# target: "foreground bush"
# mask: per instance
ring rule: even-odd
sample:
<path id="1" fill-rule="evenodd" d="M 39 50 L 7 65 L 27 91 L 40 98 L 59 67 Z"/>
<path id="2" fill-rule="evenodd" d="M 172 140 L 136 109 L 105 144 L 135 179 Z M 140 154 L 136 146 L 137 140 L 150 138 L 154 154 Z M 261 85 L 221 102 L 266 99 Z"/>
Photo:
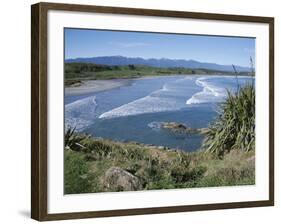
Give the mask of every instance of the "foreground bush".
<path id="1" fill-rule="evenodd" d="M 227 98 L 225 102 L 221 104 L 221 112 L 219 116 L 215 122 L 210 126 L 208 130 L 205 134 L 205 138 L 203 146 L 208 152 L 211 152 L 221 156 L 233 149 L 241 150 L 247 152 L 255 149 L 255 89 L 253 84 L 248 84 L 240 89 L 235 93 L 233 94 L 229 92 Z"/>

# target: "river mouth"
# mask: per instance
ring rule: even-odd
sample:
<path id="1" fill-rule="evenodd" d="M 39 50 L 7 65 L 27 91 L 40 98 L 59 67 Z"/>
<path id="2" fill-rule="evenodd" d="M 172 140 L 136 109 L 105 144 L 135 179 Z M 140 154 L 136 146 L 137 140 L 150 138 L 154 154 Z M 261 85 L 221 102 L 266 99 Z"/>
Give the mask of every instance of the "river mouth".
<path id="1" fill-rule="evenodd" d="M 192 128 L 202 128 L 206 127 L 213 122 L 218 114 L 218 105 L 223 101 L 227 94 L 226 90 L 235 91 L 237 83 L 236 77 L 232 76 L 222 76 L 174 75 L 176 76 L 159 77 L 155 77 L 147 79 L 135 79 L 130 85 L 95 93 L 85 96 L 69 96 L 65 101 L 65 127 L 75 127 L 80 132 L 87 133 L 94 136 L 119 141 L 126 142 L 130 141 L 182 150 L 190 152 L 200 149 L 204 136 L 199 134 L 176 133 L 156 127 L 150 124 L 157 124 L 157 122 L 176 122 Z M 239 84 L 242 86 L 248 82 L 249 77 L 239 77 Z"/>

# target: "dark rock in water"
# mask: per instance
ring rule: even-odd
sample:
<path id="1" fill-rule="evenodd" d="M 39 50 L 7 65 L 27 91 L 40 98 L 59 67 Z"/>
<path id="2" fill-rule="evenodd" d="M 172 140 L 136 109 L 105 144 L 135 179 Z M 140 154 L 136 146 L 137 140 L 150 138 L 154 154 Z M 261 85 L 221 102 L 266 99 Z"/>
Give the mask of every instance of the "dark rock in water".
<path id="1" fill-rule="evenodd" d="M 204 134 L 209 129 L 207 128 L 194 128 L 188 127 L 182 124 L 174 122 L 162 122 L 161 124 L 161 128 L 164 129 L 166 129 L 176 133 L 189 134 Z"/>
<path id="2" fill-rule="evenodd" d="M 166 129 L 170 130 L 174 132 L 182 133 L 186 133 L 191 134 L 199 132 L 196 130 L 198 129 L 191 128 L 179 123 L 173 122 L 163 122 L 161 127 L 164 129 Z"/>
<path id="3" fill-rule="evenodd" d="M 182 124 L 174 122 L 163 122 L 162 124 L 162 128 L 177 130 L 185 130 L 186 128 L 186 126 Z"/>
<path id="4" fill-rule="evenodd" d="M 105 188 L 110 191 L 132 191 L 141 190 L 143 189 L 143 185 L 140 179 L 127 171 L 122 169 L 118 167 L 111 167 L 106 171 L 104 181 Z"/>

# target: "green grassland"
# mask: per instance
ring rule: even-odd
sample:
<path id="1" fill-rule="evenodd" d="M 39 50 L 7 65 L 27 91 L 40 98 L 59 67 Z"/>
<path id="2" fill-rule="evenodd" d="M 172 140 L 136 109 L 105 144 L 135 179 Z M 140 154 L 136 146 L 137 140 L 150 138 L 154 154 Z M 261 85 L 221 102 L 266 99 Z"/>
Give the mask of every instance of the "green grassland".
<path id="1" fill-rule="evenodd" d="M 208 75 L 216 74 L 233 75 L 233 72 L 225 72 L 213 70 L 205 69 L 194 69 L 178 67 L 168 68 L 153 67 L 149 66 L 139 65 L 110 66 L 105 65 L 101 65 L 90 63 L 65 63 L 65 86 L 77 85 L 81 84 L 81 81 L 86 80 L 97 80 L 120 79 L 137 78 L 141 77 L 156 76 L 170 75 L 179 74 L 187 75 L 192 74 L 210 74 Z M 246 75 L 249 73 L 243 72 L 238 75 Z"/>
<path id="2" fill-rule="evenodd" d="M 73 143 L 78 143 L 65 148 L 65 193 L 69 194 L 74 193 L 99 192 L 112 191 L 121 191 L 125 190 L 123 184 L 119 185 L 115 183 L 109 185 L 106 179 L 106 172 L 113 167 L 117 167 L 131 174 L 138 179 L 140 183 L 135 190 L 167 189 L 180 188 L 203 187 L 222 186 L 247 185 L 255 183 L 255 156 L 254 151 L 247 152 L 243 152 L 239 150 L 233 150 L 222 158 L 214 154 L 203 151 L 189 153 L 181 151 L 176 151 L 152 146 L 148 146 L 136 143 L 125 143 L 102 139 L 78 134 L 73 134 L 72 139 Z"/>

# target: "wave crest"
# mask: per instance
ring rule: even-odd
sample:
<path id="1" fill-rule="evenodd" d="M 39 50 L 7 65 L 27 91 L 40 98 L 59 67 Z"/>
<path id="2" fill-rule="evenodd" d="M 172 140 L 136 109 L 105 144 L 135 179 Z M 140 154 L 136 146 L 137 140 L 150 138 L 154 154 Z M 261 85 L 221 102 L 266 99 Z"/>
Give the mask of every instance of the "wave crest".
<path id="1" fill-rule="evenodd" d="M 165 98 L 150 96 L 151 95 L 144 97 L 129 103 L 123 105 L 100 115 L 99 118 L 112 118 L 126 116 L 138 115 L 140 114 L 151 113 L 169 111 L 173 111 L 179 109 L 180 109 L 178 103 Z"/>
<path id="2" fill-rule="evenodd" d="M 173 111 L 179 110 L 185 107 L 186 93 L 186 88 L 188 88 L 185 82 L 190 82 L 190 77 L 185 77 L 183 78 L 181 77 L 177 79 L 170 82 L 165 83 L 160 89 L 154 91 L 148 95 L 139 99 L 133 101 L 118 107 L 104 113 L 99 116 L 99 118 L 111 118 L 129 116 L 143 114 L 160 112 Z"/>
<path id="3" fill-rule="evenodd" d="M 73 102 L 65 106 L 65 127 L 74 127 L 78 130 L 80 130 L 86 127 L 92 123 L 91 121 L 96 117 L 96 113 L 95 113 L 97 105 L 96 99 L 95 95 L 90 97 L 84 98 Z"/>
<path id="4" fill-rule="evenodd" d="M 200 92 L 196 93 L 190 98 L 186 101 L 186 104 L 198 104 L 202 103 L 219 102 L 223 100 L 226 96 L 226 92 L 225 88 L 219 87 L 211 84 L 207 82 L 208 79 L 203 77 L 202 78 L 198 78 L 195 83 L 199 86 L 200 86 L 204 89 Z"/>

